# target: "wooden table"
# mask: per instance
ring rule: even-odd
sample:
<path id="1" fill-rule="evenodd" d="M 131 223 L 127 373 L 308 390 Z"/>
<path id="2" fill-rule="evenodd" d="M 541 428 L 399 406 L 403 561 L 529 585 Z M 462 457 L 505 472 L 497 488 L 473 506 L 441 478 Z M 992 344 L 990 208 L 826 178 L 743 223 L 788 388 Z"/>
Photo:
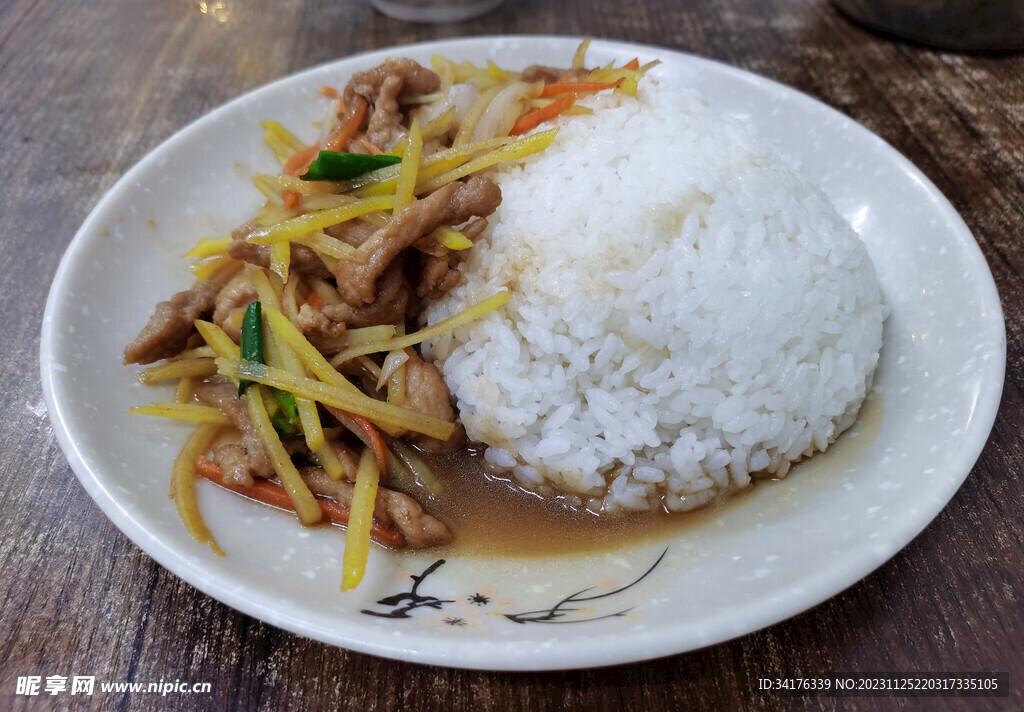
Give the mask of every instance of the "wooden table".
<path id="1" fill-rule="evenodd" d="M 1024 460 L 1019 431 L 1024 424 L 1024 59 L 946 54 L 884 41 L 850 24 L 822 0 L 631 0 L 509 0 L 503 8 L 475 21 L 441 27 L 414 25 L 385 18 L 356 0 L 205 0 L 59 2 L 8 0 L 0 8 L 0 245 L 0 337 L 2 341 L 0 457 L 0 709 L 58 709 L 71 698 L 15 696 L 16 677 L 72 668 L 94 670 L 114 680 L 183 679 L 213 681 L 208 697 L 164 697 L 157 706 L 143 694 L 90 697 L 95 709 L 364 709 L 467 710 L 560 708 L 754 710 L 1021 709 L 1024 666 L 1024 509 L 1019 489 Z M 37 362 L 40 319 L 49 284 L 62 253 L 82 220 L 121 174 L 179 128 L 240 93 L 308 66 L 369 49 L 445 37 L 504 33 L 561 33 L 645 42 L 714 58 L 786 83 L 841 110 L 883 137 L 921 168 L 961 212 L 990 262 L 1006 311 L 1010 359 L 1002 407 L 989 442 L 966 483 L 939 517 L 910 545 L 867 579 L 812 611 L 739 640 L 668 659 L 602 670 L 537 674 L 497 674 L 430 668 L 368 657 L 313 642 L 260 623 L 205 596 L 155 564 L 108 522 L 77 482 L 58 448 L 43 405 Z M 874 671 L 1009 671 L 1013 689 L 1010 700 L 831 698 L 790 699 L 758 693 L 752 679 L 786 673 Z"/>

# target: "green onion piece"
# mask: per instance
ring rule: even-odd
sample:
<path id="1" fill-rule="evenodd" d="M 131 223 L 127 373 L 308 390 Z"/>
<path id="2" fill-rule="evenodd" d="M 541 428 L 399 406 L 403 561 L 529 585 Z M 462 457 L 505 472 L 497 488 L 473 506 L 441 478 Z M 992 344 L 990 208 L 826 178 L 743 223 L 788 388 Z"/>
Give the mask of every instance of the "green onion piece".
<path id="1" fill-rule="evenodd" d="M 286 439 L 296 435 L 300 432 L 297 420 L 293 421 L 287 418 L 283 411 L 277 413 L 270 417 L 271 423 L 274 428 L 282 439 Z"/>
<path id="2" fill-rule="evenodd" d="M 279 410 L 271 418 L 271 422 L 282 438 L 287 438 L 297 434 L 301 431 L 301 427 L 294 395 L 292 393 L 271 387 L 270 390 L 273 397 L 279 406 Z"/>
<path id="3" fill-rule="evenodd" d="M 309 181 L 341 181 L 351 179 L 376 169 L 397 164 L 402 160 L 400 156 L 388 154 L 372 155 L 362 154 L 342 153 L 326 150 L 321 150 L 318 156 L 309 166 L 307 172 L 299 178 Z"/>
<path id="4" fill-rule="evenodd" d="M 261 304 L 258 300 L 248 306 L 244 314 L 241 328 L 240 341 L 241 358 L 248 361 L 264 363 L 263 350 L 263 334 L 261 316 Z M 238 389 L 238 395 L 241 396 L 254 381 L 240 379 Z"/>
<path id="5" fill-rule="evenodd" d="M 242 359 L 265 365 L 263 351 L 263 333 L 261 304 L 258 300 L 248 306 L 244 315 L 241 329 L 240 350 Z M 301 428 L 294 394 L 271 387 L 270 392 L 274 400 L 269 403 L 268 411 L 272 424 L 282 438 L 288 438 L 300 432 Z M 240 397 L 253 382 L 240 378 L 238 392 Z"/>

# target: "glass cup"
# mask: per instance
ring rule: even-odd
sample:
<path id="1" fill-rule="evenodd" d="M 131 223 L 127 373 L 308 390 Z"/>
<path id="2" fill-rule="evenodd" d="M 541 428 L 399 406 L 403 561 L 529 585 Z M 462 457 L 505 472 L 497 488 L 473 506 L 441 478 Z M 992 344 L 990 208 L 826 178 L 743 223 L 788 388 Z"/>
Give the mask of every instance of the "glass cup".
<path id="1" fill-rule="evenodd" d="M 371 5 L 380 12 L 391 17 L 405 21 L 412 22 L 437 24 L 458 22 L 478 16 L 497 8 L 505 0 L 371 0 Z"/>

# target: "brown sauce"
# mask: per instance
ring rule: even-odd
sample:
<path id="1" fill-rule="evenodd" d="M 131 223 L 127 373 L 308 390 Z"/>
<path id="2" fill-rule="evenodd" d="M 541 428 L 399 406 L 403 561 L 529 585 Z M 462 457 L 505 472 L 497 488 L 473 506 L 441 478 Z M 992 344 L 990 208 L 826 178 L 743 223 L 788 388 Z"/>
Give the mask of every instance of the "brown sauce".
<path id="1" fill-rule="evenodd" d="M 440 496 L 431 498 L 418 491 L 414 496 L 425 505 L 426 510 L 446 523 L 455 535 L 455 541 L 443 548 L 430 550 L 444 555 L 449 552 L 464 556 L 534 557 L 609 550 L 683 534 L 690 529 L 704 525 L 729 508 L 745 499 L 750 490 L 692 512 L 671 514 L 663 511 L 619 513 L 598 515 L 587 510 L 568 506 L 562 497 L 544 498 L 520 488 L 511 480 L 492 474 L 483 467 L 479 453 L 468 448 L 448 456 L 429 458 L 429 465 L 445 486 Z"/>
<path id="2" fill-rule="evenodd" d="M 785 479 L 756 479 L 750 487 L 694 511 L 679 513 L 657 512 L 597 514 L 567 506 L 559 497 L 546 499 L 522 489 L 508 479 L 493 475 L 482 466 L 480 453 L 467 448 L 446 457 L 428 457 L 431 468 L 445 486 L 440 496 L 432 498 L 424 488 L 411 493 L 430 513 L 447 523 L 456 538 L 449 546 L 429 550 L 443 556 L 537 557 L 610 550 L 684 536 L 742 507 L 752 507 L 752 516 L 790 509 L 804 497 L 813 497 L 835 480 L 835 475 L 859 462 L 881 431 L 882 397 L 876 390 L 866 398 L 857 422 L 826 450 L 793 467 Z"/>

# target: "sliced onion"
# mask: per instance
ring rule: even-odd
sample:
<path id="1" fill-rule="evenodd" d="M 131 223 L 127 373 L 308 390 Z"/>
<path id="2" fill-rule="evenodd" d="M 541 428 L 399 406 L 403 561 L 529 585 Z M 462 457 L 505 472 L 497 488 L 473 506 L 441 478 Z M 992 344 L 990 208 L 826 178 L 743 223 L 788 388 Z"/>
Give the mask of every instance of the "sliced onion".
<path id="1" fill-rule="evenodd" d="M 440 100 L 422 107 L 414 114 L 419 118 L 421 125 L 427 125 L 440 117 L 454 105 L 456 109 L 456 121 L 460 123 L 470 107 L 480 94 L 480 90 L 473 84 L 464 83 L 452 85 Z"/>
<path id="2" fill-rule="evenodd" d="M 381 390 L 397 369 L 409 360 L 409 355 L 403 350 L 397 350 L 388 353 L 387 357 L 385 358 L 377 384 L 377 390 Z"/>
<path id="3" fill-rule="evenodd" d="M 490 103 L 477 123 L 472 136 L 474 142 L 497 137 L 507 136 L 528 100 L 538 96 L 543 87 L 543 83 L 533 83 L 515 82 L 501 90 Z"/>

